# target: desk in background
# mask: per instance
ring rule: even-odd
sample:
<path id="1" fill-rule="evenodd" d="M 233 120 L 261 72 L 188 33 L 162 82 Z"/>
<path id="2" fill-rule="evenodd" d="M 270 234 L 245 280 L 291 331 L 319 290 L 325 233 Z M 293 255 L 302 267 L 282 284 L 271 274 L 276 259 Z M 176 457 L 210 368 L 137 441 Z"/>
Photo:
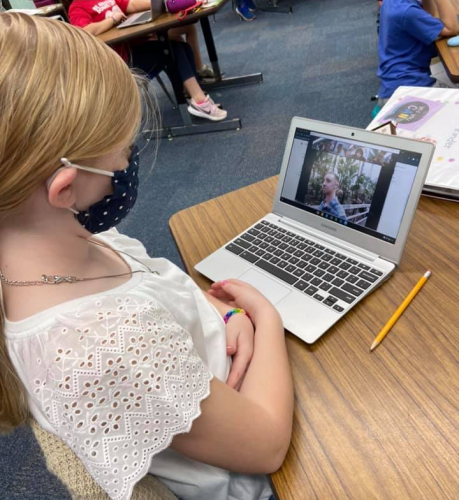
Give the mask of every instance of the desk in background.
<path id="1" fill-rule="evenodd" d="M 180 109 L 183 125 L 179 127 L 168 127 L 162 131 L 162 136 L 171 138 L 175 136 L 217 131 L 240 129 L 242 125 L 240 119 L 236 118 L 219 122 L 207 122 L 194 125 L 187 110 L 188 106 L 184 96 L 182 83 L 179 78 L 167 34 L 167 30 L 198 21 L 200 21 L 210 61 L 216 76 L 216 83 L 201 85 L 204 90 L 258 83 L 262 82 L 263 78 L 261 73 L 229 78 L 222 76 L 208 16 L 214 15 L 225 5 L 228 0 L 220 0 L 220 2 L 212 7 L 200 10 L 195 13 L 188 15 L 185 21 L 178 20 L 174 15 L 165 13 L 153 22 L 123 29 L 113 28 L 97 37 L 109 45 L 128 41 L 155 33 L 158 35 L 158 42 L 162 44 L 164 50 L 171 61 L 169 68 L 172 72 L 171 81 L 174 91 L 175 97 Z"/>
<path id="2" fill-rule="evenodd" d="M 390 280 L 359 304 L 316 343 L 310 346 L 288 333 L 286 338 L 295 386 L 295 409 L 292 442 L 284 466 L 271 477 L 280 500 L 457 500 L 459 496 L 459 277 L 458 269 L 459 225 L 459 204 L 421 197 L 401 265 Z M 177 213 L 170 219 L 170 227 L 189 274 L 205 290 L 211 283 L 193 269 L 194 265 L 271 210 L 277 178 L 271 178 Z M 369 347 L 375 336 L 429 266 L 434 274 L 379 347 L 370 355 Z"/>

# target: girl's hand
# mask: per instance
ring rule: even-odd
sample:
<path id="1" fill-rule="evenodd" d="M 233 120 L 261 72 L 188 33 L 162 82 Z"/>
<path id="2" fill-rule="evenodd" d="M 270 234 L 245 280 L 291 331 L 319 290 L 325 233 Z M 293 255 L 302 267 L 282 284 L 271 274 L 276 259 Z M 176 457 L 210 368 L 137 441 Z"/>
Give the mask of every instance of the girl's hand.
<path id="1" fill-rule="evenodd" d="M 114 12 L 112 16 L 113 22 L 114 20 L 114 25 L 118 25 L 119 24 L 123 21 L 127 19 L 126 15 L 121 12 Z"/>
<path id="2" fill-rule="evenodd" d="M 254 343 L 254 327 L 252 321 L 245 314 L 239 313 L 230 317 L 226 326 L 226 332 L 227 354 L 232 357 L 232 366 L 226 384 L 239 391 L 245 375 L 253 355 Z"/>
<path id="3" fill-rule="evenodd" d="M 274 317 L 279 318 L 279 315 L 273 305 L 257 290 L 252 286 L 240 280 L 231 279 L 213 283 L 208 293 L 216 298 L 233 307 L 243 308 L 250 315 L 255 326 L 256 327 L 258 321 L 264 316 L 272 318 Z"/>

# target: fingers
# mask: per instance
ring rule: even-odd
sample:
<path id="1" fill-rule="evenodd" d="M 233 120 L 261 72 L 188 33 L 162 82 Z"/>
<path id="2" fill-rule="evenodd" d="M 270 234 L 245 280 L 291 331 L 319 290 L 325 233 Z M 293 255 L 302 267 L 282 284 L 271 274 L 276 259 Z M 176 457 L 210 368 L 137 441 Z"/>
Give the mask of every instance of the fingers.
<path id="1" fill-rule="evenodd" d="M 226 383 L 231 387 L 236 389 L 239 388 L 251 361 L 253 353 L 253 333 L 249 332 L 243 332 L 237 338 L 236 352 L 233 357 L 233 362 L 229 376 Z"/>

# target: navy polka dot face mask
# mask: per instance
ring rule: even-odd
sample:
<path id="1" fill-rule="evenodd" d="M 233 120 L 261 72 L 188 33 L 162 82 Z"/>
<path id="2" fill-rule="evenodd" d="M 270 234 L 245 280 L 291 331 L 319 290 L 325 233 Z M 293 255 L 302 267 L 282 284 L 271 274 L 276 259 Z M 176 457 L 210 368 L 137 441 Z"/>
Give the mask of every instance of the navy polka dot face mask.
<path id="1" fill-rule="evenodd" d="M 137 197 L 139 181 L 138 177 L 139 163 L 139 155 L 138 148 L 134 147 L 131 154 L 128 167 L 124 170 L 111 172 L 94 168 L 77 165 L 70 162 L 64 158 L 60 159 L 65 167 L 71 167 L 102 175 L 110 176 L 112 180 L 113 194 L 106 196 L 100 201 L 92 205 L 86 210 L 79 212 L 73 209 L 72 210 L 76 218 L 83 227 L 93 234 L 96 234 L 107 230 L 119 224 L 129 213 L 135 204 Z"/>

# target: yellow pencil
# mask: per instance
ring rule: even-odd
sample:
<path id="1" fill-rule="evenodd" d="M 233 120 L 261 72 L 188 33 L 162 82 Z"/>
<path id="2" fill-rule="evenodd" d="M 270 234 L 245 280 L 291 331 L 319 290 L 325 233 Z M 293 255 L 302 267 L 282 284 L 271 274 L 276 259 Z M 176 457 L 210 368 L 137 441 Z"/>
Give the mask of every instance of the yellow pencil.
<path id="1" fill-rule="evenodd" d="M 407 307 L 411 302 L 422 287 L 430 276 L 432 271 L 428 270 L 421 278 L 399 307 L 377 336 L 371 346 L 369 351 L 373 351 L 380 343 L 390 330 Z"/>

